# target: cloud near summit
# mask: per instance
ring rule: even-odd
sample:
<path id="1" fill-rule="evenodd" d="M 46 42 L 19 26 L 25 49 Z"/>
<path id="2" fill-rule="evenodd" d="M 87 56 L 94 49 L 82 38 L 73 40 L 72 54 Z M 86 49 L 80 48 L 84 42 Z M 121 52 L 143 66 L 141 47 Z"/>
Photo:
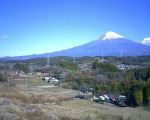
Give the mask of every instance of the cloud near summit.
<path id="1" fill-rule="evenodd" d="M 146 38 L 143 38 L 145 39 L 141 41 L 142 44 L 149 45 L 150 47 L 150 37 Z"/>

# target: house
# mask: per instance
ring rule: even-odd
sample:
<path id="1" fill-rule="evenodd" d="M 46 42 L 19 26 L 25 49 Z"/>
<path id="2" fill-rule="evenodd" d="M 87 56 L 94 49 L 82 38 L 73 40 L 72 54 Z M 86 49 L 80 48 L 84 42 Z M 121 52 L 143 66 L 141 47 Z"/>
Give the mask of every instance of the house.
<path id="1" fill-rule="evenodd" d="M 48 80 L 48 84 L 49 83 L 53 84 L 59 82 L 59 80 L 55 78 L 52 78 Z"/>
<path id="2" fill-rule="evenodd" d="M 43 79 L 47 82 L 52 78 L 50 77 L 45 77 L 45 79 Z"/>
<path id="3" fill-rule="evenodd" d="M 105 95 L 102 96 L 105 98 L 105 100 L 109 100 L 111 98 L 109 96 L 105 94 Z"/>
<path id="4" fill-rule="evenodd" d="M 125 102 L 126 101 L 126 97 L 122 95 L 119 95 L 118 98 L 118 102 Z"/>
<path id="5" fill-rule="evenodd" d="M 117 67 L 117 68 L 121 70 L 132 69 L 137 69 L 142 68 L 140 66 L 136 65 L 127 65 L 123 64 L 119 64 L 115 66 Z"/>
<path id="6" fill-rule="evenodd" d="M 116 100 L 116 98 L 115 100 L 116 96 L 112 94 L 106 94 L 96 97 L 94 95 L 93 99 L 95 102 L 102 103 L 106 102 L 114 104 L 114 103 Z"/>
<path id="7" fill-rule="evenodd" d="M 98 100 L 104 101 L 105 99 L 105 97 L 104 96 L 100 96 L 99 95 Z"/>
<path id="8" fill-rule="evenodd" d="M 51 84 L 53 84 L 59 82 L 59 80 L 55 78 L 50 77 L 46 77 L 43 79 L 41 79 Z"/>

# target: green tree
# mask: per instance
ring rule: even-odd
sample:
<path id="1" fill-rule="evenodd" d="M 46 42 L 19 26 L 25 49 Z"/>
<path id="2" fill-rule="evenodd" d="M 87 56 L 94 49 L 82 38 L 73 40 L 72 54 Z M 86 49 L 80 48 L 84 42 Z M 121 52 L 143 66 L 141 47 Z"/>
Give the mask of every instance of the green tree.
<path id="1" fill-rule="evenodd" d="M 150 104 L 150 86 L 147 86 L 146 89 L 146 101 L 147 99 L 149 106 Z"/>
<path id="2" fill-rule="evenodd" d="M 134 106 L 136 102 L 134 98 L 134 94 L 132 93 L 134 93 L 135 85 L 136 80 L 135 79 L 133 71 L 129 70 L 131 71 L 128 71 L 128 73 L 125 79 L 122 83 L 122 84 L 124 91 L 125 95 L 127 98 L 128 104 L 133 106 L 133 104 Z"/>
<path id="3" fill-rule="evenodd" d="M 76 82 L 80 85 L 85 83 L 85 78 L 83 77 L 76 79 Z"/>
<path id="4" fill-rule="evenodd" d="M 119 82 L 115 80 L 111 80 L 111 82 L 110 80 L 108 84 L 111 88 L 111 90 L 113 93 L 117 93 L 119 90 L 119 85 L 120 83 Z"/>
<path id="5" fill-rule="evenodd" d="M 105 72 L 116 72 L 118 70 L 117 67 L 112 64 L 108 63 L 103 63 L 101 66 Z"/>
<path id="6" fill-rule="evenodd" d="M 59 65 L 63 68 L 67 68 L 75 71 L 77 70 L 77 64 L 70 62 L 61 62 Z"/>
<path id="7" fill-rule="evenodd" d="M 150 78 L 149 78 L 146 83 L 146 101 L 147 99 L 149 106 L 150 104 Z"/>
<path id="8" fill-rule="evenodd" d="M 99 67 L 100 65 L 100 63 L 97 58 L 93 63 L 92 66 L 93 69 L 95 69 Z"/>
<path id="9" fill-rule="evenodd" d="M 30 73 L 29 72 L 29 68 L 23 64 L 21 64 L 17 63 L 17 65 L 16 63 L 14 67 L 17 69 L 22 71 L 26 74 Z"/>
<path id="10" fill-rule="evenodd" d="M 134 92 L 134 96 L 136 103 L 140 106 L 142 104 L 143 100 L 143 94 L 142 90 L 137 90 Z"/>
<path id="11" fill-rule="evenodd" d="M 93 93 L 93 94 L 97 96 L 101 95 L 102 89 L 101 90 L 101 85 L 97 84 L 94 86 Z"/>
<path id="12" fill-rule="evenodd" d="M 2 81 L 6 80 L 1 72 L 0 73 L 0 81 Z"/>

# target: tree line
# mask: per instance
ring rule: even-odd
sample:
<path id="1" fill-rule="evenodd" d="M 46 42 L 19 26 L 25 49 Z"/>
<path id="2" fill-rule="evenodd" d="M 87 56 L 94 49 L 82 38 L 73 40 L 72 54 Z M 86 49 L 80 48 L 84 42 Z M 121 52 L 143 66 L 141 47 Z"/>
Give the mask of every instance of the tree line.
<path id="1" fill-rule="evenodd" d="M 70 87 L 77 90 L 82 89 L 87 87 L 93 89 L 93 94 L 97 96 L 99 96 L 105 94 L 112 94 L 117 95 L 121 94 L 126 96 L 127 101 L 126 102 L 127 105 L 131 106 L 135 106 L 150 105 L 150 67 L 133 70 L 121 71 L 114 66 L 114 65 L 109 62 L 101 62 L 97 59 L 93 62 L 91 71 L 89 71 L 83 72 L 71 78 L 73 79 L 68 82 L 68 86 L 72 86 Z"/>

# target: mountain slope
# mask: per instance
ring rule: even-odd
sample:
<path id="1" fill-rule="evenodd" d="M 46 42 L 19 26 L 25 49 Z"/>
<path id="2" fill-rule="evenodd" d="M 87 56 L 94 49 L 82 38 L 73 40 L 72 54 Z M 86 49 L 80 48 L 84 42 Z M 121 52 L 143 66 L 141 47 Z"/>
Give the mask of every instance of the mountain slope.
<path id="1" fill-rule="evenodd" d="M 107 32 L 106 34 L 100 37 L 100 39 L 96 40 L 80 46 L 65 50 L 59 52 L 55 52 L 50 55 L 54 56 L 56 55 L 60 55 L 65 56 L 63 55 L 69 56 L 73 56 L 75 54 L 77 56 L 99 56 L 103 54 L 105 56 L 122 56 L 120 55 L 127 56 L 133 56 L 146 55 L 150 55 L 150 47 L 142 44 L 141 43 L 137 43 L 130 40 L 116 33 L 112 32 Z"/>

